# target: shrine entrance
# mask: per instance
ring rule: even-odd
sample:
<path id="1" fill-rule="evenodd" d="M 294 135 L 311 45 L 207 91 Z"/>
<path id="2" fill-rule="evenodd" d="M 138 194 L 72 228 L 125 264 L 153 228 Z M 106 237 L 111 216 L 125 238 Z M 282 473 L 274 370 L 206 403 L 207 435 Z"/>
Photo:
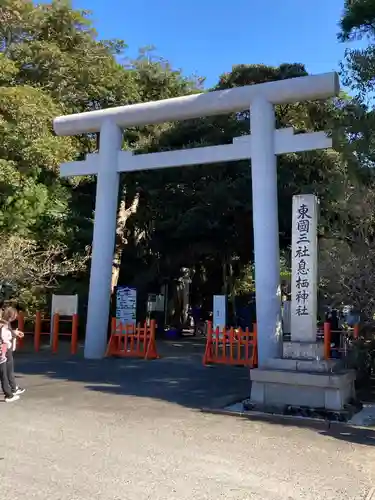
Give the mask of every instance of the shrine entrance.
<path id="1" fill-rule="evenodd" d="M 265 364 L 267 359 L 276 357 L 279 352 L 281 339 L 280 318 L 280 283 L 276 156 L 285 153 L 306 151 L 332 147 L 332 140 L 323 132 L 295 134 L 292 128 L 275 129 L 275 116 L 274 105 L 300 102 L 305 100 L 324 99 L 337 95 L 339 91 L 338 77 L 336 73 L 327 73 L 217 91 L 146 103 L 138 104 L 59 117 L 54 120 L 54 129 L 57 135 L 76 135 L 88 133 L 100 133 L 100 147 L 98 153 L 87 155 L 85 161 L 72 162 L 61 165 L 60 176 L 97 175 L 95 214 L 85 349 L 85 357 L 92 359 L 104 357 L 106 347 L 111 279 L 120 173 L 141 170 L 145 170 L 251 159 L 256 293 L 259 365 Z M 242 111 L 250 108 L 251 135 L 234 138 L 232 144 L 147 154 L 133 155 L 130 151 L 122 151 L 123 128 Z"/>

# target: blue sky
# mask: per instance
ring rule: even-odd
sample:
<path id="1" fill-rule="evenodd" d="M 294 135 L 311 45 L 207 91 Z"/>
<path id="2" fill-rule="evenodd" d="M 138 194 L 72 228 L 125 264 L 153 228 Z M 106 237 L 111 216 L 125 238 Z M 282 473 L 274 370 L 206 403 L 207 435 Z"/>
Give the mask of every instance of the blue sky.
<path id="1" fill-rule="evenodd" d="M 231 70 L 232 65 L 259 63 L 275 65 L 285 62 L 300 62 L 305 64 L 309 72 L 314 73 L 336 70 L 346 48 L 356 44 L 341 44 L 337 42 L 338 23 L 343 7 L 344 0 L 191 0 L 186 2 L 179 0 L 73 0 L 74 7 L 92 10 L 95 26 L 101 38 L 123 38 L 129 46 L 129 55 L 133 57 L 141 46 L 154 45 L 158 54 L 168 59 L 174 67 L 182 68 L 185 73 L 206 76 L 206 87 L 216 83 L 220 74 Z"/>

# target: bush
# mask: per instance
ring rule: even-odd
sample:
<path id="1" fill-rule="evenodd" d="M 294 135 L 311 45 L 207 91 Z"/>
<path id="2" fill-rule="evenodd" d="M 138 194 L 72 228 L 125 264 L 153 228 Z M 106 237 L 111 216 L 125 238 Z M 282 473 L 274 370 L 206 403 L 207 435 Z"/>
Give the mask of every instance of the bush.
<path id="1" fill-rule="evenodd" d="M 355 369 L 357 373 L 357 384 L 362 385 L 368 383 L 370 380 L 371 376 L 375 374 L 375 338 L 366 339 L 364 336 L 356 340 L 353 340 L 351 348 L 348 357 L 348 368 Z"/>

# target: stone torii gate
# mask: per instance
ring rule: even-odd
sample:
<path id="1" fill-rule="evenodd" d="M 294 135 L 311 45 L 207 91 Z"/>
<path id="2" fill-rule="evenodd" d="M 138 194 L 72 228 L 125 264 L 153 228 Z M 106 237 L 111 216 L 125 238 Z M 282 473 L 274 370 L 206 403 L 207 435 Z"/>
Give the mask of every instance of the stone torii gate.
<path id="1" fill-rule="evenodd" d="M 259 366 L 265 366 L 267 359 L 279 356 L 280 344 L 279 326 L 280 300 L 279 237 L 277 191 L 277 168 L 276 155 L 291 152 L 299 152 L 332 147 L 331 140 L 322 132 L 300 134 L 294 135 L 292 128 L 275 130 L 275 118 L 274 105 L 292 103 L 308 100 L 325 99 L 337 95 L 340 90 L 337 73 L 327 73 L 217 91 L 58 117 L 54 121 L 54 129 L 57 135 L 65 136 L 100 132 L 100 142 L 99 153 L 88 154 L 85 161 L 65 163 L 61 166 L 60 176 L 97 174 L 96 198 L 85 349 L 85 358 L 95 359 L 103 357 L 106 345 L 111 281 L 111 272 L 114 249 L 120 173 L 132 171 L 251 159 L 257 320 Z M 157 153 L 134 155 L 130 152 L 121 150 L 123 128 L 242 111 L 250 108 L 251 135 L 234 138 L 232 144 Z"/>

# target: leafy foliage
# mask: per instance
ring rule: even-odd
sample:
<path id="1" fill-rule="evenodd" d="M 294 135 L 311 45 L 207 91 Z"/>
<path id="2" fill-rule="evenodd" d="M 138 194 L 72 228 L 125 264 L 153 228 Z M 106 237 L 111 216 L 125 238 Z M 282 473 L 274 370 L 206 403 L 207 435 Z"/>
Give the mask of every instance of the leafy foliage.
<path id="1" fill-rule="evenodd" d="M 375 31 L 375 4 L 374 0 L 346 0 L 343 15 L 340 21 L 341 31 L 338 38 L 344 41 L 359 39 L 365 39 L 370 43 L 363 49 L 351 49 L 346 52 L 346 59 L 343 68 L 344 83 L 355 89 L 363 100 L 369 92 L 373 91 L 375 83 L 375 47 L 374 43 Z"/>
<path id="2" fill-rule="evenodd" d="M 0 291 L 0 297 L 2 301 L 6 300 L 10 297 L 23 305 L 44 305 L 47 299 L 46 292 L 55 289 L 58 279 L 67 276 L 78 276 L 85 269 L 88 255 L 70 255 L 69 249 L 65 245 L 49 243 L 42 249 L 35 241 L 15 235 L 7 236 L 1 233 L 0 240 L 0 274 L 3 278 Z"/>
<path id="3" fill-rule="evenodd" d="M 20 250 L 6 255 L 16 275 L 11 275 L 18 296 L 41 294 L 52 287 L 63 287 L 64 291 L 76 290 L 78 275 L 82 282 L 83 296 L 87 290 L 88 270 L 87 247 L 91 244 L 94 207 L 95 179 L 90 177 L 61 180 L 58 175 L 58 165 L 96 151 L 99 137 L 92 135 L 75 138 L 55 137 L 51 121 L 57 115 L 180 96 L 201 91 L 205 78 L 186 76 L 149 48 L 142 49 L 134 61 L 126 57 L 126 44 L 121 40 L 99 40 L 92 24 L 90 12 L 73 9 L 70 1 L 58 0 L 37 5 L 27 0 L 2 0 L 0 7 L 0 232 L 3 241 L 12 241 L 11 248 Z M 253 291 L 253 264 L 251 170 L 248 162 L 208 165 L 122 175 L 120 191 L 112 285 L 120 281 L 138 286 L 140 294 L 159 290 L 162 283 L 175 284 L 186 268 L 193 277 L 193 291 L 197 296 L 223 292 L 247 294 Z M 282 155 L 278 160 L 280 244 L 284 255 L 288 254 L 290 243 L 292 195 L 299 193 L 315 193 L 321 200 L 321 238 L 327 243 L 332 235 L 345 242 L 364 214 L 352 210 L 362 199 L 362 195 L 354 201 L 353 190 L 372 187 L 372 178 L 367 167 L 372 161 L 373 117 L 364 104 L 343 94 L 337 99 L 326 102 L 310 102 L 276 107 L 277 128 L 292 127 L 298 132 L 325 130 L 333 132 L 337 150 Z M 236 114 L 127 129 L 124 134 L 124 147 L 141 153 L 230 143 L 236 137 L 249 133 L 249 111 Z M 261 83 L 306 75 L 304 64 L 283 64 L 277 67 L 261 65 L 238 65 L 219 78 L 214 90 Z M 342 20 L 345 37 L 361 26 L 352 8 L 350 22 Z M 339 262 L 347 255 L 342 247 L 327 247 L 322 250 Z M 0 267 L 0 281 L 9 281 L 10 267 Z M 340 283 L 332 270 L 324 278 L 331 283 Z M 369 23 L 365 36 L 372 36 Z M 346 7 L 347 13 L 353 6 L 348 1 Z M 347 276 L 357 272 L 354 265 Z M 353 242 L 348 250 L 355 252 Z M 38 276 L 38 268 L 46 270 Z"/>

